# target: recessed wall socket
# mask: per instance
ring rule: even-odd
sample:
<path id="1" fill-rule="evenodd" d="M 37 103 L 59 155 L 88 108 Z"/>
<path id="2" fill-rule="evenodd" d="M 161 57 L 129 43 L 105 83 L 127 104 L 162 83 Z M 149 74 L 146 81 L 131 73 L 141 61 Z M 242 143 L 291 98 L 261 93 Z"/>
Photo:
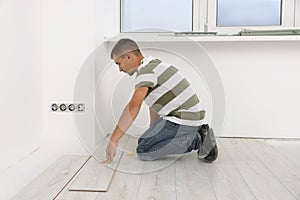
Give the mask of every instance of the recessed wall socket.
<path id="1" fill-rule="evenodd" d="M 61 112 L 62 110 L 63 112 L 67 110 L 67 106 L 64 104 L 60 104 L 59 108 Z"/>
<path id="2" fill-rule="evenodd" d="M 81 103 L 52 103 L 51 106 L 51 111 L 54 112 L 84 112 L 85 110 L 85 104 Z"/>
<path id="3" fill-rule="evenodd" d="M 85 110 L 85 104 L 79 104 L 78 103 L 77 108 L 79 112 L 84 112 Z"/>
<path id="4" fill-rule="evenodd" d="M 55 112 L 56 111 L 58 110 L 58 105 L 54 103 L 54 104 L 51 105 L 51 110 Z"/>
<path id="5" fill-rule="evenodd" d="M 76 107 L 75 108 L 75 104 L 69 104 L 68 108 L 70 112 L 71 111 L 75 111 Z"/>

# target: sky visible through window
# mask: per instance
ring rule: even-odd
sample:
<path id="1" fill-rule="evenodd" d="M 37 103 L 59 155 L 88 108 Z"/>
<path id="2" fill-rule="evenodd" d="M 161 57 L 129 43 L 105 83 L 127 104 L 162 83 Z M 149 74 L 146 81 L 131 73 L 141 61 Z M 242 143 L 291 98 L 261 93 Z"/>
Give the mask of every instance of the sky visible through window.
<path id="1" fill-rule="evenodd" d="M 217 5 L 217 26 L 220 27 L 243 26 L 272 26 L 281 25 L 281 0 L 218 0 Z"/>
<path id="2" fill-rule="evenodd" d="M 193 13 L 193 5 L 192 0 L 129 0 L 123 0 L 122 4 L 121 23 L 121 32 L 150 32 L 179 31 L 192 31 Z"/>

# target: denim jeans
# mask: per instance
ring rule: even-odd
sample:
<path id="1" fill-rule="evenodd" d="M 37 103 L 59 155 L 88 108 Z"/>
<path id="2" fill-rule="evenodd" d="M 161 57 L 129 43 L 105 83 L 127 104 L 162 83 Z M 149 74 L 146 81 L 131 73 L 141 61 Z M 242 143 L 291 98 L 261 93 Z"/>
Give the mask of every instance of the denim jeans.
<path id="1" fill-rule="evenodd" d="M 170 154 L 181 154 L 189 152 L 193 150 L 199 149 L 202 142 L 201 137 L 197 131 L 200 128 L 197 126 L 189 126 L 177 124 L 167 120 L 160 118 L 147 130 L 143 134 L 138 140 L 137 153 L 139 159 L 144 160 L 154 160 Z"/>

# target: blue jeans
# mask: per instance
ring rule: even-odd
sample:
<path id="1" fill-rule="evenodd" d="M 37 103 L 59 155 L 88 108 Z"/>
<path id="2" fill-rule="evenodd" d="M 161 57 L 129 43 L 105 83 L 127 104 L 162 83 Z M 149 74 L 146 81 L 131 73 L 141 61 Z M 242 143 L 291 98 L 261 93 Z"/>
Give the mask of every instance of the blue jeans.
<path id="1" fill-rule="evenodd" d="M 201 137 L 197 131 L 199 127 L 197 126 L 189 126 L 177 124 L 164 119 L 160 118 L 147 130 L 145 132 L 138 140 L 137 153 L 139 159 L 144 160 L 154 160 L 170 154 L 181 154 L 189 152 L 193 150 L 198 150 L 201 144 L 202 144 Z"/>

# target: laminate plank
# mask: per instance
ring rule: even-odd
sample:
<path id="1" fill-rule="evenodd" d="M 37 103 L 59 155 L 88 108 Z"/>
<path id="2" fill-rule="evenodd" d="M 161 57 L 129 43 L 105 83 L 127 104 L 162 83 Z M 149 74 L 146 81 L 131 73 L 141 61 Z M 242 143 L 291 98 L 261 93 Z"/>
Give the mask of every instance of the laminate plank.
<path id="1" fill-rule="evenodd" d="M 74 176 L 87 161 L 91 157 L 87 155 L 65 155 L 59 159 L 54 163 L 46 170 L 32 182 L 28 185 L 13 198 L 13 200 L 45 200 L 54 199 L 63 189 L 71 180 Z"/>
<path id="2" fill-rule="evenodd" d="M 265 200 L 274 199 L 279 199 L 294 200 L 295 198 L 289 192 L 286 188 L 280 181 L 258 158 L 245 144 L 249 140 L 241 139 L 221 139 L 221 142 L 224 146 L 224 150 L 230 156 L 232 161 L 239 171 L 247 183 L 257 199 Z M 250 142 L 254 141 L 249 141 Z"/>
<path id="3" fill-rule="evenodd" d="M 117 170 L 123 172 L 130 174 L 136 174 L 143 173 L 145 162 L 139 160 L 135 152 L 136 151 L 137 143 L 138 138 L 131 136 L 130 136 L 127 143 L 124 148 L 123 150 L 124 154 L 122 159 Z"/>
<path id="4" fill-rule="evenodd" d="M 112 162 L 108 164 L 101 163 L 101 161 L 105 160 L 106 152 L 106 147 L 108 142 L 108 138 L 103 138 L 100 143 L 99 147 L 96 151 L 93 156 L 86 164 L 74 179 L 70 185 L 69 188 L 70 191 L 79 191 L 100 192 L 104 192 L 108 191 L 112 179 L 119 164 L 119 162 L 123 154 L 123 149 L 125 144 L 127 143 L 128 137 L 124 136 L 119 142 L 118 148 L 116 152 L 116 156 Z"/>
<path id="5" fill-rule="evenodd" d="M 98 196 L 100 192 L 96 192 L 80 191 L 69 191 L 68 188 L 65 188 L 58 197 L 55 198 L 55 200 L 75 200 L 73 199 L 80 200 L 95 200 L 97 196 Z"/>
<path id="6" fill-rule="evenodd" d="M 290 139 L 286 140 L 282 139 L 268 139 L 264 141 L 271 145 L 274 149 L 287 159 L 288 161 L 292 163 L 298 168 L 300 168 L 300 161 L 299 156 L 295 156 L 295 152 L 299 152 L 300 150 L 300 140 L 295 139 Z"/>
<path id="7" fill-rule="evenodd" d="M 251 149 L 252 153 L 256 155 L 261 162 L 265 164 L 265 166 L 271 170 L 274 175 L 278 178 L 287 189 L 296 199 L 300 199 L 300 169 L 294 164 L 288 160 L 273 148 L 271 145 L 264 141 L 257 140 L 253 140 L 251 141 L 244 142 L 245 146 L 246 145 Z M 297 155 L 296 151 L 295 153 L 295 157 Z"/>
<path id="8" fill-rule="evenodd" d="M 93 191 L 94 192 L 88 191 L 71 191 L 68 189 L 72 183 L 72 182 L 69 184 L 59 196 L 56 200 L 71 200 L 75 199 L 80 200 L 94 200 L 99 196 L 101 197 L 98 197 L 103 199 L 103 198 L 107 196 L 108 195 L 104 195 L 104 197 L 100 196 L 103 194 L 110 194 L 108 199 L 113 199 L 114 193 L 110 191 L 116 191 L 112 188 L 115 188 L 114 185 L 115 176 L 119 175 L 117 170 L 113 179 L 111 179 L 111 183 L 110 187 L 107 192 Z M 110 138 L 102 138 L 102 141 L 100 143 L 99 147 L 96 151 L 94 156 L 99 160 L 104 160 L 105 158 L 105 152 L 106 144 L 103 140 L 107 140 Z M 130 136 L 126 135 L 124 135 L 121 139 L 119 143 L 119 151 L 124 151 L 124 148 L 128 146 L 127 142 Z M 126 179 L 124 180 L 128 180 L 129 176 L 125 175 L 121 175 Z M 101 176 L 97 178 L 99 178 L 102 180 Z M 116 159 L 115 157 L 114 161 L 114 163 Z M 121 146 L 125 145 L 125 147 Z M 103 165 L 100 163 L 99 163 L 99 164 Z"/>
<path id="9" fill-rule="evenodd" d="M 205 167 L 205 164 L 198 159 L 196 150 L 193 152 L 189 153 L 182 156 L 176 161 L 176 184 L 177 200 L 187 200 L 185 199 L 194 200 L 216 200 L 215 194 Z"/>
<path id="10" fill-rule="evenodd" d="M 251 200 L 256 199 L 243 177 L 235 166 L 232 162 L 230 157 L 228 155 L 224 150 L 222 145 L 219 144 L 219 155 L 218 159 L 214 162 L 210 164 L 203 163 L 207 171 L 217 199 L 227 200 Z"/>
<path id="11" fill-rule="evenodd" d="M 102 164 L 97 160 L 95 158 L 91 158 L 88 162 L 83 168 L 79 175 L 76 178 L 74 182 L 70 185 L 69 190 L 72 191 L 88 191 L 103 192 L 107 191 L 112 177 L 113 177 L 116 168 L 118 164 L 118 162 L 121 156 L 119 153 L 114 161 L 114 165 L 111 168 Z"/>
<path id="12" fill-rule="evenodd" d="M 101 193 L 97 196 L 96 200 L 132 200 L 137 198 L 137 194 L 138 190 L 142 177 L 142 173 L 136 173 L 132 167 L 134 165 L 139 164 L 139 169 L 143 166 L 144 162 L 142 161 L 137 162 L 138 159 L 135 153 L 131 153 L 136 149 L 137 142 L 137 138 L 130 137 L 127 144 L 125 146 L 123 151 L 124 151 L 122 158 L 121 158 L 119 166 L 112 181 L 112 183 L 108 192 Z"/>
<path id="13" fill-rule="evenodd" d="M 175 165 L 174 163 L 166 167 L 150 173 L 147 173 L 143 174 L 141 182 L 138 190 L 138 194 L 136 199 L 140 200 L 157 199 L 176 199 L 176 195 L 175 176 Z M 152 162 L 156 162 L 154 161 L 149 161 Z"/>
<path id="14" fill-rule="evenodd" d="M 138 158 L 136 154 L 131 153 L 136 149 L 137 143 L 137 138 L 131 136 L 128 142 L 124 149 L 124 154 L 120 162 L 117 173 L 110 191 L 106 194 L 99 194 L 96 200 L 103 199 L 171 199 L 176 199 L 175 184 L 175 166 L 174 164 L 176 156 L 167 156 L 164 158 L 153 161 L 143 161 Z"/>

